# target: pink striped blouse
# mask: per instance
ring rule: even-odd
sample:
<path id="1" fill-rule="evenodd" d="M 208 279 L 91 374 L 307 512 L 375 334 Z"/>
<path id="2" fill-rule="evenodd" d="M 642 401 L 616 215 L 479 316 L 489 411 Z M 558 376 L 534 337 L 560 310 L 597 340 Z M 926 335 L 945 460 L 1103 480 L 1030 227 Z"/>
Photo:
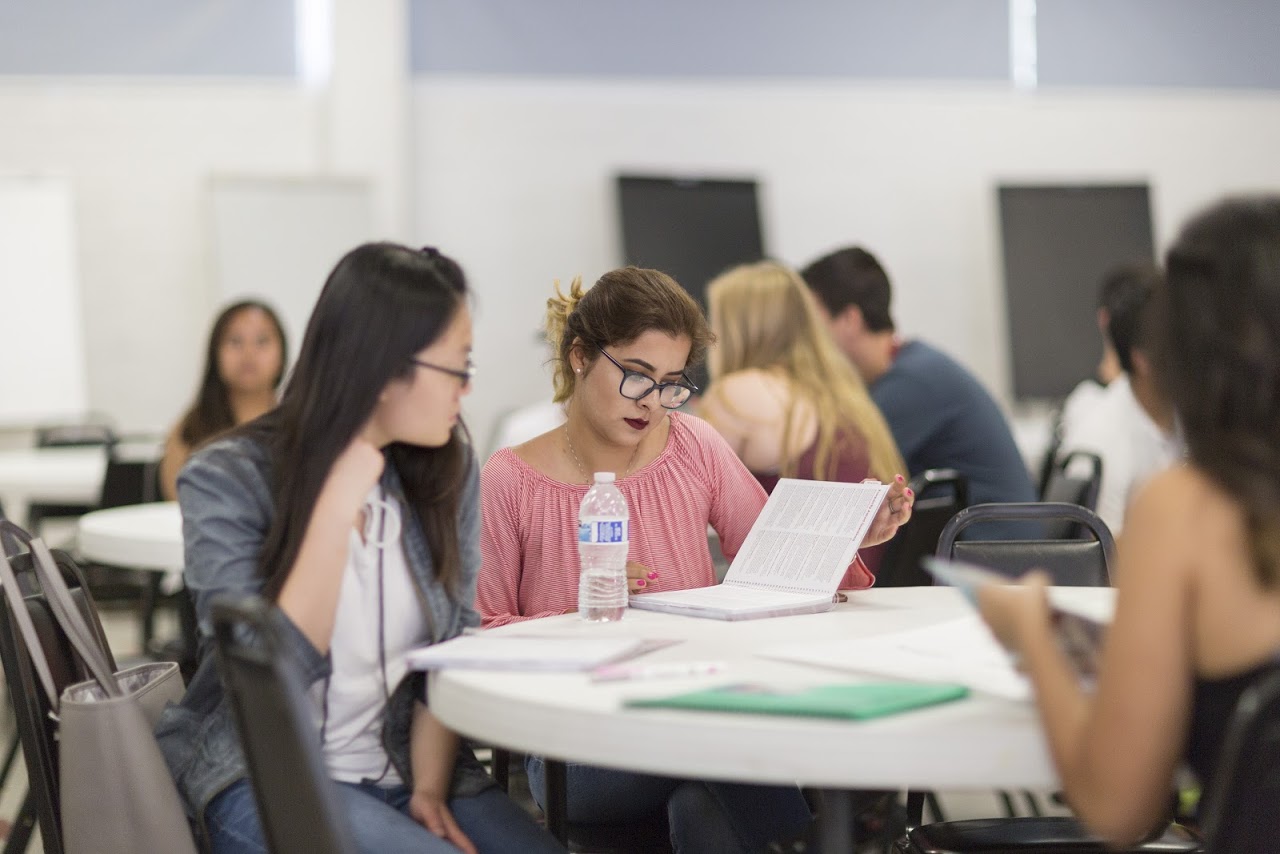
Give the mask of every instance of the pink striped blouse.
<path id="1" fill-rule="evenodd" d="M 668 445 L 656 459 L 617 483 L 630 509 L 630 559 L 659 572 L 659 577 L 648 584 L 649 591 L 675 590 L 712 585 L 716 581 L 706 533 L 708 523 L 717 531 L 725 557 L 732 560 L 766 501 L 766 493 L 715 429 L 694 416 L 672 411 Z M 478 582 L 477 607 L 486 628 L 576 609 L 578 572 L 576 534 L 578 509 L 589 485 L 563 483 L 549 478 L 520 459 L 509 448 L 498 451 L 486 463 L 481 473 L 482 565 Z M 859 559 L 851 566 L 842 587 L 869 587 L 875 579 Z"/>

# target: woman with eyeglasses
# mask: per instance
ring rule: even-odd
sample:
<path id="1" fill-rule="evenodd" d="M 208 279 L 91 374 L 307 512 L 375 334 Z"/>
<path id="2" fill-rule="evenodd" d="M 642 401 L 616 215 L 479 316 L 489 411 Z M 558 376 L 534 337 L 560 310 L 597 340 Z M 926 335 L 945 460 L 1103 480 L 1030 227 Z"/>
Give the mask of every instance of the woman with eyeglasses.
<path id="1" fill-rule="evenodd" d="M 295 369 L 277 408 L 195 453 L 177 479 L 184 524 L 186 585 L 195 598 L 204 656 L 181 704 L 166 710 L 156 734 L 190 812 L 216 854 L 267 850 L 245 763 L 211 648 L 211 603 L 220 596 L 258 594 L 274 603 L 281 649 L 308 687 L 325 762 L 361 852 L 551 852 L 564 850 L 494 783 L 470 752 L 430 711 L 423 674 L 406 671 L 405 652 L 416 646 L 445 640 L 480 622 L 473 606 L 478 563 L 479 507 L 477 462 L 458 412 L 470 385 L 472 334 L 466 280 L 457 264 L 437 252 L 382 243 L 361 245 L 340 260 L 325 284 L 307 328 Z"/>
<path id="2" fill-rule="evenodd" d="M 577 513 L 595 471 L 613 471 L 630 510 L 628 577 L 630 593 L 685 589 L 717 583 L 706 536 L 709 523 L 717 531 L 726 557 L 733 558 L 768 498 L 764 490 L 718 433 L 701 419 L 675 411 L 696 391 L 685 372 L 702 360 L 714 337 L 698 305 L 672 278 L 658 271 L 630 267 L 606 273 L 585 293 L 579 279 L 547 301 L 547 335 L 553 349 L 555 400 L 566 405 L 566 424 L 521 445 L 496 452 L 482 472 L 482 567 L 476 604 L 487 627 L 576 610 L 578 582 Z M 696 782 L 573 765 L 568 768 L 568 816 L 574 822 L 634 820 L 666 808 L 676 851 L 753 851 L 804 829 L 810 814 L 797 788 Z M 909 516 L 911 501 L 900 481 L 893 486 L 867 540 L 870 545 L 888 539 Z M 526 765 L 534 798 L 543 803 L 544 772 L 541 758 L 531 757 Z"/>

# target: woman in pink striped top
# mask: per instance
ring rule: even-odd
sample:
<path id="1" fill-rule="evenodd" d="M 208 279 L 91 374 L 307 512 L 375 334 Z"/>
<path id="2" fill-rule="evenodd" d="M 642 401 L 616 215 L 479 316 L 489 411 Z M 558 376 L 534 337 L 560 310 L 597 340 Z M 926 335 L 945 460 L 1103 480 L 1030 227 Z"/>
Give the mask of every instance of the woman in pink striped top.
<path id="1" fill-rule="evenodd" d="M 716 582 L 706 536 L 708 523 L 718 532 L 726 558 L 733 558 L 767 499 L 761 486 L 716 431 L 697 418 L 674 412 L 694 390 L 684 371 L 701 361 L 713 337 L 700 308 L 674 280 L 658 271 L 630 267 L 607 273 L 586 293 L 575 278 L 566 297 L 558 290 L 548 302 L 547 335 L 555 351 L 555 399 L 566 406 L 567 423 L 522 445 L 495 453 L 482 471 L 482 563 L 476 605 L 486 627 L 576 610 L 578 575 L 576 524 L 578 509 L 596 471 L 613 471 L 630 508 L 629 588 L 633 594 L 711 585 Z M 676 851 L 752 851 L 802 829 L 810 816 L 798 789 L 676 780 L 570 764 L 568 771 L 568 809 L 571 822 L 615 821 L 641 817 L 665 806 Z M 911 497 L 898 479 L 865 542 L 868 546 L 887 540 L 910 515 Z M 542 800 L 543 772 L 541 758 L 531 757 L 527 765 L 535 799 Z M 849 586 L 866 587 L 875 579 L 858 560 L 853 563 Z"/>

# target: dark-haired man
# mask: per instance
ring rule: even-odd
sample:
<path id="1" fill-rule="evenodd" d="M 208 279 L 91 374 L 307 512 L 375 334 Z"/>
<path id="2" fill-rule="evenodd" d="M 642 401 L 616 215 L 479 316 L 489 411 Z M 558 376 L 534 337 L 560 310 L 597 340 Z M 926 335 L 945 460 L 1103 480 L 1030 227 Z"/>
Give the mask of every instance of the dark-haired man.
<path id="1" fill-rule="evenodd" d="M 891 289 L 888 276 L 873 254 L 859 247 L 848 247 L 821 257 L 800 272 L 826 315 L 834 339 L 858 370 L 885 417 L 912 475 L 931 468 L 955 468 L 967 478 L 971 503 L 1035 501 L 1036 495 L 1027 469 L 1000 408 L 974 376 L 953 359 L 923 341 L 899 339 L 890 311 Z"/>

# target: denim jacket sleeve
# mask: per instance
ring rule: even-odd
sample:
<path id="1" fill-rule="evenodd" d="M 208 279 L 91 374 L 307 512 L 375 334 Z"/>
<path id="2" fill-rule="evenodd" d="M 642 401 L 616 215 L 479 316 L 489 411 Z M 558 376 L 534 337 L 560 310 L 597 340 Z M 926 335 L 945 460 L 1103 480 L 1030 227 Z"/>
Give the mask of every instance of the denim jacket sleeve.
<path id="1" fill-rule="evenodd" d="M 248 439 L 238 437 L 216 443 L 201 451 L 183 468 L 178 480 L 178 497 L 182 512 L 185 559 L 184 581 L 193 598 L 203 646 L 212 635 L 211 602 L 222 595 L 241 596 L 260 593 L 265 583 L 258 566 L 259 554 L 272 521 L 273 511 L 267 475 L 268 463 L 265 449 Z M 307 685 L 323 677 L 328 672 L 328 661 L 289 619 L 281 613 L 278 623 L 283 650 L 296 660 Z"/>

